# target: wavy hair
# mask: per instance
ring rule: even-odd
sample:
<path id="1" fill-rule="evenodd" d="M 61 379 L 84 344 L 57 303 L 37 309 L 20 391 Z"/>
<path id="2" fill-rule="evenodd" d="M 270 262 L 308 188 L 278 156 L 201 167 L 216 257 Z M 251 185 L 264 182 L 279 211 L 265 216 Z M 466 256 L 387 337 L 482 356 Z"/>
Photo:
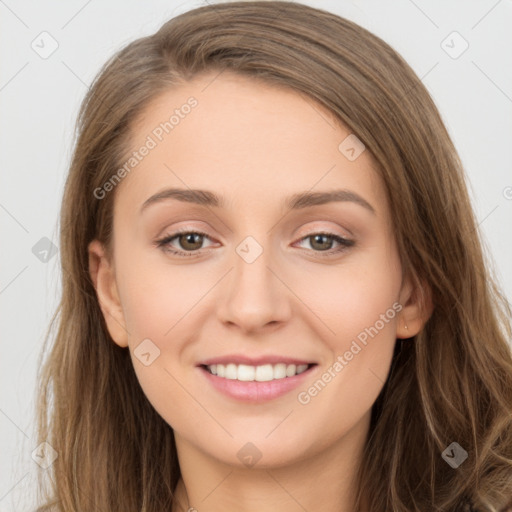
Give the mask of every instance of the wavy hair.
<path id="1" fill-rule="evenodd" d="M 138 383 L 128 351 L 116 345 L 109 334 L 88 269 L 88 245 L 95 237 L 108 247 L 111 242 L 115 190 L 100 200 L 94 194 L 125 161 L 136 120 L 153 98 L 203 72 L 226 70 L 292 90 L 323 105 L 366 146 L 385 185 L 402 266 L 420 290 L 425 283 L 431 291 L 433 311 L 423 330 L 411 339 L 397 341 L 389 376 L 373 407 L 370 430 L 360 467 L 358 503 L 364 495 L 372 512 L 454 511 L 467 510 L 495 512 L 512 508 L 512 397 L 511 310 L 491 271 L 468 194 L 463 167 L 434 102 L 413 70 L 388 44 L 355 23 L 321 9 L 286 1 L 239 1 L 199 7 L 168 20 L 155 34 L 132 41 L 106 62 L 94 80 L 78 114 L 72 160 L 65 185 L 60 215 L 60 247 L 63 293 L 45 338 L 38 375 L 37 426 L 38 442 L 48 442 L 59 454 L 45 474 L 38 475 L 39 512 L 58 511 L 160 512 L 171 509 L 180 472 L 172 429 L 152 407 Z M 442 459 L 442 452 L 454 441 L 468 452 L 468 459 L 455 470 Z"/>

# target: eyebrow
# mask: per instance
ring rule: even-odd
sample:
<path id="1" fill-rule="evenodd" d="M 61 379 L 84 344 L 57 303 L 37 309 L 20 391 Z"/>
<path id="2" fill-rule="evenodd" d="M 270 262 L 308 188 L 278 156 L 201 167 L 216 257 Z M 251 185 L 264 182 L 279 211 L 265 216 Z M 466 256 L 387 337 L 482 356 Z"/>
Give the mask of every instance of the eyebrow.
<path id="1" fill-rule="evenodd" d="M 297 210 L 309 207 L 326 204 L 332 202 L 351 202 L 360 205 L 375 215 L 376 212 L 372 205 L 359 195 L 352 191 L 344 189 L 323 192 L 305 192 L 297 193 L 285 199 L 285 206 L 290 210 Z M 224 198 L 208 190 L 190 189 L 168 188 L 157 193 L 148 198 L 143 204 L 140 210 L 140 214 L 151 205 L 170 199 L 206 206 L 225 208 L 226 202 Z"/>

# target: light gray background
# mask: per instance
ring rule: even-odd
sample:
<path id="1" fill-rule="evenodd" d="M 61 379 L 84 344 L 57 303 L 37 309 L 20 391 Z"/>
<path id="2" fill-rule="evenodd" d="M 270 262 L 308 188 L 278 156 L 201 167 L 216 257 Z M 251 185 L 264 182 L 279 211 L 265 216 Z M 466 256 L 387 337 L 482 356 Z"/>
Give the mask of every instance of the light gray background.
<path id="1" fill-rule="evenodd" d="M 204 4 L 199 1 L 125 1 L 73 0 L 65 2 L 0 0 L 0 99 L 2 111 L 0 118 L 1 163 L 0 214 L 2 241 L 0 276 L 1 337 L 0 370 L 0 512 L 28 510 L 35 502 L 35 463 L 30 456 L 35 446 L 33 410 L 37 361 L 46 328 L 60 296 L 59 254 L 44 263 L 31 250 L 43 236 L 58 244 L 57 220 L 62 190 L 72 148 L 74 123 L 79 105 L 91 81 L 108 57 L 127 43 L 157 30 L 163 22 L 173 16 Z M 406 59 L 421 78 L 436 102 L 466 168 L 471 194 L 488 251 L 496 263 L 495 270 L 509 301 L 512 297 L 511 239 L 512 211 L 512 31 L 512 2 L 508 0 L 436 0 L 358 1 L 310 0 L 303 3 L 329 10 L 355 21 L 384 39 Z M 470 45 L 456 60 L 446 53 L 440 43 L 456 30 Z M 46 30 L 60 45 L 52 55 L 43 60 L 31 47 L 32 42 L 49 49 L 49 40 L 42 44 L 39 34 Z M 450 36 L 443 45 L 453 46 L 452 53 L 461 48 L 462 40 Z"/>

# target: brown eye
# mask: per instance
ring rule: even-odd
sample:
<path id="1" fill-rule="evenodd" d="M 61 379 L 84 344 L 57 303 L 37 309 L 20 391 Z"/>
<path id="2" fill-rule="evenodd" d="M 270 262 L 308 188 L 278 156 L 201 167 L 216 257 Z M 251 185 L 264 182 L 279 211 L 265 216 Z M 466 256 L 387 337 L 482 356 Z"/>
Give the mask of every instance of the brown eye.
<path id="1" fill-rule="evenodd" d="M 203 247 L 204 239 L 210 239 L 210 237 L 205 233 L 194 231 L 178 231 L 155 242 L 157 246 L 166 252 L 181 256 L 195 256 Z M 178 246 L 174 245 L 177 241 Z"/>
<path id="2" fill-rule="evenodd" d="M 203 235 L 198 233 L 188 233 L 180 235 L 177 237 L 180 247 L 186 250 L 191 250 L 191 251 L 200 249 L 203 242 Z"/>
<path id="3" fill-rule="evenodd" d="M 317 253 L 326 253 L 319 255 L 327 257 L 342 252 L 355 244 L 354 240 L 347 239 L 332 233 L 316 233 L 302 238 L 300 242 L 308 240 L 312 250 Z M 339 247 L 333 248 L 333 243 L 337 243 Z"/>
<path id="4" fill-rule="evenodd" d="M 333 238 L 323 234 L 315 234 L 317 235 L 312 235 L 308 237 L 311 241 L 312 239 L 311 246 L 314 248 L 322 251 L 331 249 L 333 242 Z"/>

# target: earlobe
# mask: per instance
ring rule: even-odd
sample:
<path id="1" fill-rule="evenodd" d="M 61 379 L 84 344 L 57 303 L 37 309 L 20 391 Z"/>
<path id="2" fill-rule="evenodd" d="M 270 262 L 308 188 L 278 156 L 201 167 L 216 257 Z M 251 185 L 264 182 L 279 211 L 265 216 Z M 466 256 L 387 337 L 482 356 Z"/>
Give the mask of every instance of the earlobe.
<path id="1" fill-rule="evenodd" d="M 94 240 L 88 245 L 89 263 L 89 271 L 98 299 L 99 305 L 104 317 L 109 333 L 116 344 L 122 347 L 128 347 L 128 333 L 125 326 L 125 319 L 116 284 L 114 269 L 105 252 L 103 245 L 98 240 Z"/>
<path id="2" fill-rule="evenodd" d="M 427 282 L 422 282 L 414 286 L 408 278 L 402 288 L 400 296 L 400 302 L 403 306 L 397 321 L 396 337 L 402 339 L 410 338 L 418 334 L 424 327 L 431 315 L 433 311 L 432 295 L 430 287 Z"/>

